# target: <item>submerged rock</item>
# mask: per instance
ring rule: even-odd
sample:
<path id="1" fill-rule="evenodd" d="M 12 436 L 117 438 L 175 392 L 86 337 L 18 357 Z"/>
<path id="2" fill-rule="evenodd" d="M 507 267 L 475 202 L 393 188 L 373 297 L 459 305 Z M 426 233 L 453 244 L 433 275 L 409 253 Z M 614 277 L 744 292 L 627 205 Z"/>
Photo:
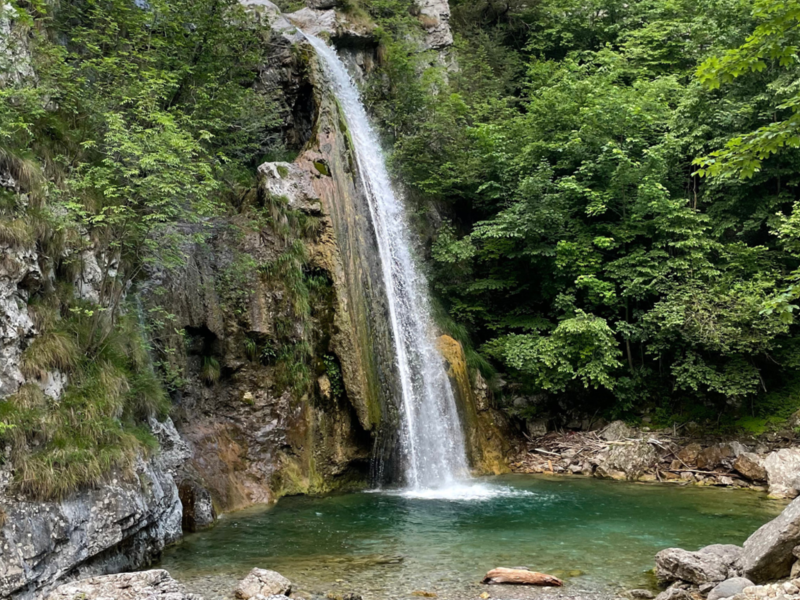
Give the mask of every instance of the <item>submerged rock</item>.
<path id="1" fill-rule="evenodd" d="M 46 600 L 202 600 L 201 596 L 195 594 L 187 593 L 184 587 L 170 576 L 166 570 L 158 569 L 149 571 L 100 576 L 66 584 L 59 587 L 48 596 Z"/>
<path id="2" fill-rule="evenodd" d="M 235 596 L 241 600 L 247 600 L 254 599 L 260 596 L 265 597 L 280 596 L 290 593 L 292 585 L 290 581 L 278 573 L 274 571 L 258 568 L 254 568 L 239 584 L 235 592 Z"/>
<path id="3" fill-rule="evenodd" d="M 563 585 L 563 582 L 555 576 L 523 569 L 512 569 L 500 567 L 488 572 L 482 581 L 485 584 L 512 584 L 521 585 L 554 586 L 559 587 Z"/>

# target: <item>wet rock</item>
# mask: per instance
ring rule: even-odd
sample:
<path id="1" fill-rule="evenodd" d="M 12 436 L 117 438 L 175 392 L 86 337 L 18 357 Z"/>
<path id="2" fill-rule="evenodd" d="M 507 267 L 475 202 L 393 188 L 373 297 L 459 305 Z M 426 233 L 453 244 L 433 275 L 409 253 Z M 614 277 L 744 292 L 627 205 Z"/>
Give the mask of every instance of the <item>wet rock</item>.
<path id="1" fill-rule="evenodd" d="M 315 10 L 307 7 L 284 16 L 289 21 L 306 32 L 316 36 L 328 36 L 336 46 L 353 47 L 359 47 L 375 46 L 377 42 L 374 33 L 374 25 L 351 21 L 346 15 L 335 10 Z"/>
<path id="2" fill-rule="evenodd" d="M 499 567 L 488 572 L 482 581 L 485 584 L 510 584 L 523 585 L 546 586 L 554 586 L 558 587 L 563 586 L 563 582 L 555 576 L 519 568 L 514 569 Z"/>
<path id="3" fill-rule="evenodd" d="M 754 586 L 753 582 L 746 578 L 740 577 L 736 577 L 724 581 L 712 589 L 708 595 L 707 600 L 720 600 L 734 596 L 742 592 L 747 587 Z"/>
<path id="4" fill-rule="evenodd" d="M 201 596 L 187 593 L 183 585 L 174 580 L 165 569 L 100 576 L 62 585 L 48 595 L 46 600 L 202 600 Z"/>
<path id="5" fill-rule="evenodd" d="M 196 532 L 213 525 L 216 519 L 216 512 L 214 508 L 210 492 L 198 483 L 191 480 L 183 480 L 179 486 L 179 495 L 183 510 L 182 521 L 182 528 L 184 532 Z"/>
<path id="6" fill-rule="evenodd" d="M 594 475 L 599 478 L 619 480 L 626 480 L 627 476 L 625 472 L 617 470 L 611 469 L 604 465 L 598 465 L 594 471 Z"/>
<path id="7" fill-rule="evenodd" d="M 796 499 L 776 518 L 763 526 L 747 539 L 743 547 L 742 562 L 743 572 L 746 577 L 757 583 L 761 583 L 789 576 L 792 565 L 795 561 L 793 550 L 800 542 L 800 499 Z"/>
<path id="8" fill-rule="evenodd" d="M 254 598 L 259 595 L 268 597 L 278 595 L 285 595 L 291 592 L 292 585 L 290 581 L 278 573 L 274 571 L 258 568 L 254 568 L 239 584 L 234 592 L 237 599 L 244 600 L 249 600 Z"/>
<path id="9" fill-rule="evenodd" d="M 764 467 L 767 472 L 767 478 L 769 485 L 769 492 L 771 496 L 793 498 L 798 495 L 797 485 L 800 474 L 800 448 L 787 448 L 770 453 L 764 460 Z"/>
<path id="10" fill-rule="evenodd" d="M 636 589 L 628 591 L 628 594 L 631 598 L 643 600 L 651 600 L 656 597 L 651 591 L 643 589 Z"/>
<path id="11" fill-rule="evenodd" d="M 692 552 L 677 548 L 672 548 L 661 551 L 656 556 L 656 577 L 663 582 L 684 581 L 698 585 L 709 582 L 720 582 L 738 574 L 738 567 L 742 554 L 742 549 L 737 546 L 729 545 L 712 545 L 695 552 Z"/>
<path id="12" fill-rule="evenodd" d="M 633 435 L 633 430 L 622 421 L 617 420 L 611 423 L 599 432 L 599 436 L 603 439 L 609 441 L 618 441 L 629 438 Z"/>

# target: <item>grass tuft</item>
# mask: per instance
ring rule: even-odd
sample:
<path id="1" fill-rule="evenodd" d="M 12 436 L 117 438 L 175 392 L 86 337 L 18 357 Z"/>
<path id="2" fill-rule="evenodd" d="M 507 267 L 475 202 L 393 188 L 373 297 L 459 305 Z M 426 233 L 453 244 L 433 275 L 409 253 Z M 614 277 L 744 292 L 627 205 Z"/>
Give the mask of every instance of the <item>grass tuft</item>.
<path id="1" fill-rule="evenodd" d="M 28 383 L 0 404 L 0 444 L 10 444 L 14 473 L 13 490 L 37 499 L 48 500 L 62 499 L 82 488 L 97 486 L 112 475 L 133 478 L 138 457 L 149 455 L 158 445 L 143 423 L 148 417 L 165 417 L 171 404 L 147 359 L 146 347 L 136 321 L 125 315 L 115 324 L 103 318 L 93 321 L 88 306 L 71 313 L 69 318 L 60 320 L 47 301 L 34 303 L 33 313 L 46 324 L 45 333 L 33 342 L 23 355 L 22 365 L 27 376 L 43 378 L 50 369 L 57 368 L 68 373 L 70 382 L 59 400 L 48 398 L 36 383 Z"/>
<path id="2" fill-rule="evenodd" d="M 204 357 L 203 362 L 203 366 L 201 371 L 201 375 L 203 379 L 208 385 L 212 385 L 218 382 L 221 376 L 221 368 L 219 362 L 213 357 Z"/>
<path id="3" fill-rule="evenodd" d="M 14 219 L 0 218 L 0 245 L 6 245 L 15 248 L 29 247 L 33 245 L 35 241 L 35 237 L 33 229 L 26 220 L 16 218 Z"/>
<path id="4" fill-rule="evenodd" d="M 25 377 L 44 380 L 50 371 L 57 370 L 67 373 L 75 366 L 79 359 L 81 352 L 73 337 L 63 331 L 49 331 L 36 338 L 21 356 L 20 370 Z"/>

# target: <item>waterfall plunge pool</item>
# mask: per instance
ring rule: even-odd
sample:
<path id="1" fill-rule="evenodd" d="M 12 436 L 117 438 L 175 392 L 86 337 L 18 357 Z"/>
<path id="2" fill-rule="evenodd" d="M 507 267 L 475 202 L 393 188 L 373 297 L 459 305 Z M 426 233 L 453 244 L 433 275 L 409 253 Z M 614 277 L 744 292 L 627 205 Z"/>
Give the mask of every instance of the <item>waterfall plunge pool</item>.
<path id="1" fill-rule="evenodd" d="M 273 506 L 253 508 L 222 517 L 215 528 L 188 536 L 178 545 L 166 551 L 159 565 L 207 600 L 230 599 L 237 582 L 255 566 L 279 571 L 294 583 L 293 597 L 322 598 L 357 592 L 366 600 L 414 598 L 413 592 L 434 592 L 440 599 L 477 599 L 485 591 L 495 598 L 527 598 L 542 594 L 608 597 L 622 588 L 653 587 L 653 558 L 656 552 L 671 545 L 693 550 L 711 543 L 741 543 L 757 528 L 778 514 L 786 503 L 767 499 L 763 494 L 728 489 L 636 484 L 583 478 L 511 475 L 478 480 L 480 487 L 500 486 L 504 493 L 477 495 L 464 499 L 429 499 L 388 492 L 366 492 L 314 497 L 286 497 Z M 509 586 L 483 586 L 478 583 L 489 568 L 522 566 L 562 577 L 566 587 L 547 591 Z"/>

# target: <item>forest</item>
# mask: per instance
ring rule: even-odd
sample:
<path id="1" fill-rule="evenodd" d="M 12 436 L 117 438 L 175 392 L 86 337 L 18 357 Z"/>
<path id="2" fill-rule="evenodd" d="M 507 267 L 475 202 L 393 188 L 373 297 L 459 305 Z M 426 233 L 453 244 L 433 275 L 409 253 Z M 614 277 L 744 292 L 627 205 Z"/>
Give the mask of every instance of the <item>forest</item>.
<path id="1" fill-rule="evenodd" d="M 430 255 L 434 286 L 455 334 L 472 347 L 471 364 L 507 383 L 506 396 L 531 395 L 534 401 L 512 409 L 530 416 L 557 404 L 631 419 L 646 411 L 657 424 L 694 421 L 760 433 L 769 420 L 787 418 L 798 406 L 796 301 L 798 294 L 797 164 L 798 130 L 797 46 L 800 3 L 766 0 L 537 1 L 452 2 L 456 69 L 420 81 L 402 59 L 389 60 L 384 85 L 372 88 L 378 117 L 393 145 L 392 165 L 421 212 L 434 205 L 445 216 L 435 233 Z"/>

